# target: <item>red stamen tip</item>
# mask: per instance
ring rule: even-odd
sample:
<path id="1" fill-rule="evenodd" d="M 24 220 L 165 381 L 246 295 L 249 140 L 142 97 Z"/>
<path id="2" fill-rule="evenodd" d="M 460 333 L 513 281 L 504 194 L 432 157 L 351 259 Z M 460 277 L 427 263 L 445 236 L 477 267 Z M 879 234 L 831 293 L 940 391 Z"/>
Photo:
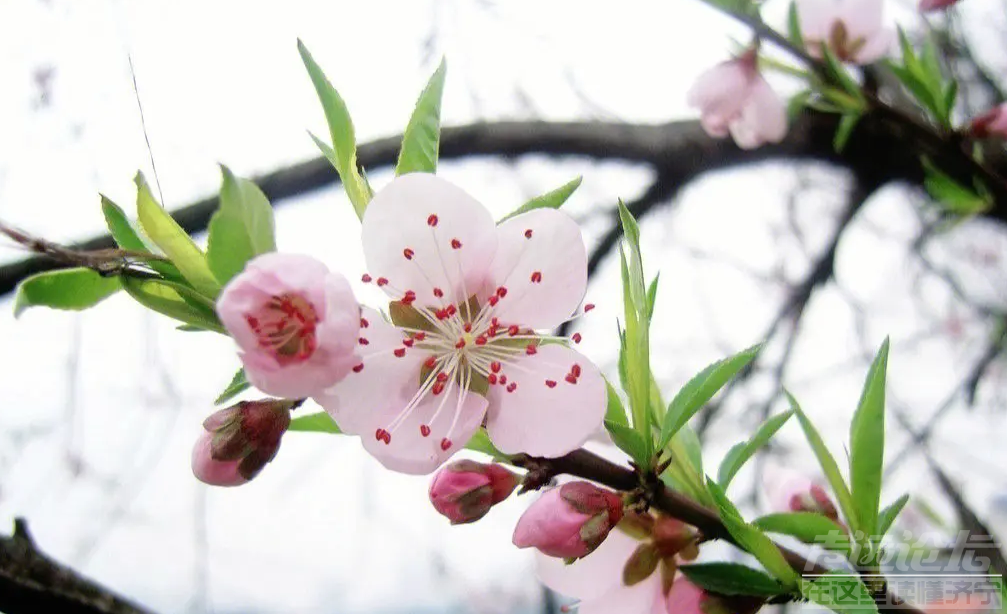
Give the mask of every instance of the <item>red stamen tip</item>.
<path id="1" fill-rule="evenodd" d="M 387 285 L 389 283 L 388 279 L 383 277 L 379 277 L 376 282 L 379 287 Z"/>
<path id="2" fill-rule="evenodd" d="M 507 288 L 503 286 L 499 286 L 496 291 L 496 295 L 500 298 L 504 298 L 506 296 L 507 292 Z"/>
<path id="3" fill-rule="evenodd" d="M 420 432 L 423 437 L 427 437 L 431 434 L 431 430 L 430 426 L 424 424 L 420 426 Z"/>
<path id="4" fill-rule="evenodd" d="M 508 385 L 506 389 L 508 393 L 511 393 L 515 391 L 517 387 L 517 383 L 513 382 Z"/>
<path id="5" fill-rule="evenodd" d="M 497 305 L 499 298 L 495 295 L 491 295 L 488 299 L 488 303 L 491 307 L 495 307 Z"/>
<path id="6" fill-rule="evenodd" d="M 413 347 L 415 341 L 411 338 L 405 338 L 407 339 L 403 339 L 403 345 L 407 348 Z"/>
<path id="7" fill-rule="evenodd" d="M 584 307 L 584 313 L 586 313 L 594 309 L 596 305 L 588 303 Z"/>
<path id="8" fill-rule="evenodd" d="M 499 377 L 499 383 L 502 385 L 506 385 L 508 380 L 507 376 L 505 374 L 501 374 Z"/>
<path id="9" fill-rule="evenodd" d="M 502 367 L 501 363 L 497 361 L 495 361 L 491 363 L 490 367 L 492 372 L 495 373 L 499 373 Z"/>
<path id="10" fill-rule="evenodd" d="M 460 349 L 464 348 L 466 344 L 464 339 L 459 339 L 457 343 L 455 345 L 456 349 Z"/>
<path id="11" fill-rule="evenodd" d="M 493 385 L 497 384 L 498 378 L 496 374 L 495 373 L 491 373 L 487 376 L 487 380 L 490 385 Z"/>
<path id="12" fill-rule="evenodd" d="M 365 364 L 361 363 L 357 365 L 355 365 L 352 369 L 352 371 L 356 373 L 360 373 L 363 369 Z"/>
<path id="13" fill-rule="evenodd" d="M 402 347 L 404 348 L 397 348 L 392 352 L 395 356 L 400 358 L 405 356 L 406 352 L 406 348 Z"/>
<path id="14" fill-rule="evenodd" d="M 448 378 L 448 374 L 442 371 L 437 374 L 436 379 L 439 382 L 446 382 Z"/>
<path id="15" fill-rule="evenodd" d="M 440 441 L 440 446 L 442 450 L 447 451 L 453 445 L 450 439 L 446 438 L 445 438 Z"/>
<path id="16" fill-rule="evenodd" d="M 463 327 L 463 330 L 467 333 L 471 333 L 472 329 L 472 324 L 468 322 L 466 322 Z"/>
<path id="17" fill-rule="evenodd" d="M 461 248 L 462 244 L 457 238 L 453 238 L 451 241 L 451 247 L 456 250 Z"/>
<path id="18" fill-rule="evenodd" d="M 437 298 L 442 298 L 444 295 L 443 291 L 439 288 L 435 287 L 433 290 L 433 295 Z"/>
<path id="19" fill-rule="evenodd" d="M 481 335 L 475 339 L 475 344 L 479 346 L 482 346 L 486 344 L 488 340 L 486 336 L 485 335 Z"/>
<path id="20" fill-rule="evenodd" d="M 579 332 L 572 335 L 571 339 L 573 340 L 575 344 L 579 344 L 582 340 L 582 336 Z"/>
<path id="21" fill-rule="evenodd" d="M 557 385 L 557 382 L 553 380 L 545 380 L 546 387 L 553 388 Z"/>
<path id="22" fill-rule="evenodd" d="M 425 338 L 425 332 L 421 331 L 416 333 L 415 333 L 414 337 L 415 341 L 417 341 L 422 342 Z"/>
<path id="23" fill-rule="evenodd" d="M 531 278 L 530 279 L 532 283 L 540 283 L 542 280 L 542 275 L 540 271 L 536 271 L 531 274 Z"/>
<path id="24" fill-rule="evenodd" d="M 435 368 L 436 364 L 436 358 L 435 356 L 431 356 L 429 357 L 428 357 L 424 364 L 428 369 L 432 369 Z"/>
<path id="25" fill-rule="evenodd" d="M 368 345 L 369 343 L 369 341 L 365 338 L 362 337 L 358 339 L 359 344 L 362 345 Z"/>
<path id="26" fill-rule="evenodd" d="M 436 214 L 432 214 L 428 216 L 427 220 L 427 224 L 432 227 L 433 227 L 437 226 L 439 219 L 438 221 L 438 217 Z"/>
<path id="27" fill-rule="evenodd" d="M 537 352 L 536 346 L 532 344 L 529 344 L 526 348 L 526 353 L 529 355 L 535 355 Z"/>
<path id="28" fill-rule="evenodd" d="M 438 395 L 443 392 L 445 385 L 441 382 L 435 382 L 432 387 L 431 391 L 433 395 Z"/>
<path id="29" fill-rule="evenodd" d="M 579 364 L 574 364 L 571 369 L 570 373 L 575 377 L 579 377 L 581 374 L 581 368 Z"/>
<path id="30" fill-rule="evenodd" d="M 533 233 L 532 229 L 526 229 L 524 233 L 524 236 L 528 239 L 532 238 Z"/>
<path id="31" fill-rule="evenodd" d="M 383 441 L 386 445 L 391 443 L 391 434 L 386 430 L 382 428 L 378 428 L 375 434 L 376 440 Z"/>
<path id="32" fill-rule="evenodd" d="M 361 280 L 364 283 L 369 283 L 372 281 L 372 277 L 368 274 L 366 274 L 366 273 L 362 275 Z"/>
<path id="33" fill-rule="evenodd" d="M 508 328 L 508 332 L 509 336 L 516 336 L 519 332 L 519 327 L 516 325 L 512 325 Z"/>
<path id="34" fill-rule="evenodd" d="M 404 257 L 408 260 L 412 259 L 415 253 L 413 249 L 408 248 L 404 248 L 403 253 Z"/>
<path id="35" fill-rule="evenodd" d="M 570 373 L 565 376 L 565 380 L 569 383 L 572 384 L 576 384 L 577 382 L 577 377 L 571 373 Z"/>

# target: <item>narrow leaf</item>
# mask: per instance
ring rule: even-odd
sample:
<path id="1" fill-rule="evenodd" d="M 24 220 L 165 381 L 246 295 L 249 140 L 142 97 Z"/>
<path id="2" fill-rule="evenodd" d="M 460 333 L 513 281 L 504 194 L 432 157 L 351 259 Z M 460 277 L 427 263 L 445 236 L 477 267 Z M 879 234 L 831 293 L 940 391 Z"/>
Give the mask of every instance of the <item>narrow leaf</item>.
<path id="1" fill-rule="evenodd" d="M 834 495 L 836 496 L 843 514 L 849 523 L 856 523 L 855 509 L 850 492 L 834 458 L 826 446 L 817 430 L 801 409 L 795 398 L 789 392 L 785 392 L 792 409 L 797 416 L 800 424 L 826 478 Z M 859 529 L 855 525 L 853 529 Z"/>
<path id="2" fill-rule="evenodd" d="M 791 410 L 772 417 L 765 421 L 748 441 L 737 444 L 729 450 L 722 462 L 718 471 L 718 482 L 721 487 L 726 490 L 731 481 L 744 464 L 759 450 L 766 445 L 775 434 L 790 418 L 795 413 Z"/>
<path id="3" fill-rule="evenodd" d="M 436 170 L 439 150 L 441 105 L 446 73 L 446 61 L 442 61 L 427 83 L 417 102 L 404 134 L 396 169 L 396 176 L 414 172 L 434 173 Z"/>
<path id="4" fill-rule="evenodd" d="M 624 426 L 629 427 L 628 417 L 622 402 L 615 388 L 606 380 L 607 394 L 607 405 L 605 419 L 606 422 L 612 422 Z"/>
<path id="5" fill-rule="evenodd" d="M 214 403 L 218 405 L 228 402 L 243 392 L 251 387 L 250 383 L 247 381 L 246 374 L 243 368 L 237 371 L 228 385 L 215 400 Z"/>
<path id="6" fill-rule="evenodd" d="M 605 421 L 605 427 L 616 446 L 626 453 L 640 465 L 645 466 L 649 460 L 649 453 L 646 443 L 640 433 L 628 426 L 617 422 Z"/>
<path id="7" fill-rule="evenodd" d="M 159 247 L 178 269 L 189 283 L 200 293 L 214 300 L 219 292 L 220 285 L 208 266 L 205 255 L 165 209 L 155 200 L 142 174 L 138 172 L 134 180 L 137 186 L 137 211 L 139 222 L 147 236 Z"/>
<path id="8" fill-rule="evenodd" d="M 861 117 L 861 113 L 854 112 L 844 114 L 841 118 L 834 137 L 833 146 L 835 152 L 840 153 L 844 150 L 853 132 Z"/>
<path id="9" fill-rule="evenodd" d="M 729 381 L 755 358 L 762 347 L 757 344 L 733 356 L 711 364 L 685 384 L 670 403 L 661 432 L 658 448 L 663 448 L 675 433 L 685 424 Z"/>
<path id="10" fill-rule="evenodd" d="M 647 320 L 652 321 L 655 307 L 660 274 L 658 273 L 652 281 L 647 290 Z"/>
<path id="11" fill-rule="evenodd" d="M 869 370 L 858 407 L 853 417 L 850 430 L 850 474 L 851 492 L 856 508 L 859 521 L 857 528 L 872 536 L 877 532 L 884 458 L 886 368 L 889 350 L 889 341 L 886 337 Z"/>
<path id="12" fill-rule="evenodd" d="M 731 596 L 748 596 L 771 597 L 788 592 L 786 588 L 773 578 L 761 571 L 748 566 L 735 563 L 723 562 L 712 562 L 683 565 L 678 568 L 692 583 L 701 588 L 717 594 Z"/>
<path id="13" fill-rule="evenodd" d="M 288 431 L 340 434 L 343 433 L 329 415 L 324 411 L 311 414 L 299 416 L 292 419 Z"/>
<path id="14" fill-rule="evenodd" d="M 547 208 L 558 209 L 563 205 L 582 183 L 582 177 L 579 176 L 560 187 L 532 199 L 528 201 L 518 208 L 501 219 L 498 223 L 501 223 L 515 216 L 540 208 Z"/>
<path id="15" fill-rule="evenodd" d="M 877 535 L 879 538 L 887 534 L 896 519 L 910 499 L 909 494 L 904 494 L 890 505 L 883 509 L 879 514 Z"/>
<path id="16" fill-rule="evenodd" d="M 219 207 L 210 220 L 208 230 L 207 262 L 220 284 L 226 283 L 241 271 L 249 260 L 260 254 L 275 251 L 274 220 L 273 210 L 267 198 L 253 182 L 236 176 L 225 166 L 221 166 L 222 178 Z"/>
<path id="17" fill-rule="evenodd" d="M 363 217 L 364 210 L 372 195 L 370 188 L 357 167 L 357 159 L 356 142 L 353 124 L 345 104 L 336 90 L 331 84 L 304 45 L 302 41 L 298 40 L 298 49 L 324 110 L 332 142 L 332 148 L 326 147 L 323 151 L 336 168 L 348 196 L 359 218 Z"/>
<path id="18" fill-rule="evenodd" d="M 118 277 L 105 277 L 90 269 L 84 268 L 71 268 L 44 272 L 28 277 L 18 284 L 14 300 L 14 314 L 16 318 L 30 307 L 42 306 L 60 310 L 80 311 L 92 307 L 121 289 L 121 284 Z"/>
<path id="19" fill-rule="evenodd" d="M 829 550 L 848 554 L 852 547 L 850 537 L 842 526 L 819 513 L 807 512 L 794 512 L 772 514 L 761 517 L 753 521 L 753 525 L 765 531 L 792 536 L 805 543 L 819 545 Z"/>

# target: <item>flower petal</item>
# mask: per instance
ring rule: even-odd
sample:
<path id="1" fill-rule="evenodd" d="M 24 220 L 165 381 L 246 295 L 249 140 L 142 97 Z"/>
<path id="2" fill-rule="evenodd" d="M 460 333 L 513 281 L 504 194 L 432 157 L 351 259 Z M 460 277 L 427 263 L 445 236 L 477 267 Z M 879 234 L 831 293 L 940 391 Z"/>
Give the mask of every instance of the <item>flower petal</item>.
<path id="1" fill-rule="evenodd" d="M 622 573 L 628 559 L 641 543 L 620 530 L 613 530 L 604 541 L 593 553 L 570 564 L 560 559 L 540 554 L 536 554 L 537 572 L 539 580 L 551 589 L 568 597 L 586 600 L 602 596 L 614 589 L 622 588 Z"/>
<path id="2" fill-rule="evenodd" d="M 765 79 L 760 76 L 753 82 L 744 108 L 740 117 L 730 124 L 731 135 L 739 147 L 745 149 L 751 149 L 768 142 L 773 143 L 779 142 L 785 137 L 787 130 L 786 106 Z"/>
<path id="3" fill-rule="evenodd" d="M 582 601 L 578 609 L 579 614 L 611 614 L 617 612 L 621 614 L 653 614 L 657 612 L 668 611 L 660 607 L 665 605 L 662 593 L 662 585 L 659 573 L 654 573 L 645 580 L 632 586 L 625 586 L 621 584 L 600 597 Z M 703 614 L 701 613 L 677 612 L 674 614 Z"/>
<path id="4" fill-rule="evenodd" d="M 723 124 L 740 113 L 745 100 L 744 93 L 748 88 L 751 77 L 751 69 L 741 61 L 731 60 L 717 65 L 700 75 L 687 94 L 687 101 L 690 106 L 699 108 L 702 117 L 709 116 L 716 119 L 710 122 L 714 124 Z"/>
<path id="5" fill-rule="evenodd" d="M 234 486 L 246 483 L 247 479 L 240 475 L 238 469 L 239 461 L 217 461 L 212 459 L 211 452 L 212 433 L 204 431 L 197 440 L 194 446 L 191 457 L 191 464 L 193 473 L 196 478 L 205 483 L 218 486 Z"/>
<path id="6" fill-rule="evenodd" d="M 865 65 L 870 64 L 886 56 L 889 52 L 895 40 L 895 32 L 890 29 L 881 29 L 865 39 L 863 46 L 859 49 L 855 55 L 855 59 L 858 64 Z"/>
<path id="7" fill-rule="evenodd" d="M 819 43 L 828 39 L 828 33 L 836 16 L 836 0 L 796 0 L 796 7 L 801 29 L 801 34 L 806 41 L 814 41 Z"/>
<path id="8" fill-rule="evenodd" d="M 498 242 L 497 252 L 491 268 L 494 287 L 506 287 L 507 293 L 499 302 L 493 314 L 502 321 L 538 329 L 555 327 L 564 321 L 577 309 L 585 294 L 587 285 L 587 253 L 579 226 L 569 215 L 553 209 L 537 209 L 510 219 L 500 225 L 497 230 Z"/>
<path id="9" fill-rule="evenodd" d="M 836 18 L 844 23 L 847 29 L 848 35 L 851 40 L 861 38 L 869 39 L 876 35 L 883 28 L 883 2 L 879 0 L 840 0 L 836 9 Z"/>
<path id="10" fill-rule="evenodd" d="M 567 453 L 582 445 L 601 425 L 605 413 L 607 397 L 604 379 L 596 366 L 580 353 L 559 344 L 539 345 L 536 354 L 520 357 L 501 371 L 508 377 L 508 384 L 491 386 L 488 395 L 487 431 L 494 444 L 504 453 L 526 453 L 533 456 L 556 457 Z"/>
<path id="11" fill-rule="evenodd" d="M 431 174 L 415 173 L 398 177 L 373 197 L 366 210 L 362 223 L 362 242 L 367 265 L 372 278 L 389 280 L 382 288 L 394 299 L 399 299 L 409 290 L 414 291 L 421 305 L 440 305 L 443 301 L 433 293 L 436 287 L 456 304 L 462 304 L 485 282 L 496 248 L 496 229 L 491 215 L 480 203 L 456 186 Z"/>

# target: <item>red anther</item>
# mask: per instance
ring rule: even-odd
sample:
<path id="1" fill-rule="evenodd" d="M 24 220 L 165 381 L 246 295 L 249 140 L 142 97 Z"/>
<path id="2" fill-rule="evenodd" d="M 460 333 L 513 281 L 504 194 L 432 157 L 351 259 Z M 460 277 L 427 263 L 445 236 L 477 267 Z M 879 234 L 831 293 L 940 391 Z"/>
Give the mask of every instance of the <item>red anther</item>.
<path id="1" fill-rule="evenodd" d="M 429 356 L 425 362 L 424 365 L 426 368 L 431 369 L 435 368 L 437 360 L 435 356 Z"/>
<path id="2" fill-rule="evenodd" d="M 448 374 L 447 373 L 442 371 L 437 374 L 436 379 L 439 382 L 446 382 L 448 378 Z"/>
<path id="3" fill-rule="evenodd" d="M 540 283 L 542 279 L 542 275 L 540 271 L 536 271 L 531 274 L 530 282 L 535 283 Z"/>
<path id="4" fill-rule="evenodd" d="M 501 374 L 499 377 L 499 383 L 502 385 L 506 385 L 508 380 L 506 374 Z"/>
<path id="5" fill-rule="evenodd" d="M 442 298 L 444 295 L 443 291 L 439 288 L 434 286 L 433 291 L 433 295 L 437 298 Z"/>
<path id="6" fill-rule="evenodd" d="M 404 339 L 403 340 L 403 345 L 408 348 L 413 347 L 415 341 L 411 338 L 406 338 Z"/>
<path id="7" fill-rule="evenodd" d="M 504 298 L 506 296 L 507 292 L 507 288 L 503 286 L 499 286 L 496 291 L 496 295 L 500 298 Z"/>
<path id="8" fill-rule="evenodd" d="M 362 328 L 366 328 L 369 326 L 369 322 L 366 319 L 362 318 L 360 320 L 360 327 Z"/>
<path id="9" fill-rule="evenodd" d="M 430 214 L 427 219 L 427 222 L 429 226 L 433 227 L 437 226 L 438 222 L 438 216 L 435 214 Z"/>
<path id="10" fill-rule="evenodd" d="M 557 382 L 553 380 L 545 380 L 546 387 L 553 388 L 557 385 Z"/>
<path id="11" fill-rule="evenodd" d="M 406 248 L 402 251 L 404 256 L 407 260 L 411 260 L 413 258 L 415 251 L 410 248 Z"/>
<path id="12" fill-rule="evenodd" d="M 516 336 L 519 332 L 519 327 L 516 325 L 512 325 L 508 328 L 508 332 L 509 336 Z"/>
<path id="13" fill-rule="evenodd" d="M 443 320 L 448 318 L 449 314 L 447 309 L 439 309 L 435 311 L 435 315 L 438 320 Z"/>
<path id="14" fill-rule="evenodd" d="M 383 441 L 386 445 L 390 444 L 391 438 L 391 434 L 386 430 L 382 428 L 378 428 L 375 434 L 376 440 Z"/>
<path id="15" fill-rule="evenodd" d="M 459 339 L 457 343 L 455 345 L 456 349 L 460 349 L 464 348 L 466 344 L 464 339 Z"/>
<path id="16" fill-rule="evenodd" d="M 433 395 L 438 395 L 443 392 L 445 385 L 441 382 L 435 382 L 433 385 L 431 390 Z"/>
<path id="17" fill-rule="evenodd" d="M 577 382 L 577 377 L 571 373 L 570 373 L 565 376 L 565 380 L 569 383 L 572 384 L 576 384 Z"/>
<path id="18" fill-rule="evenodd" d="M 358 339 L 359 344 L 362 345 L 368 345 L 369 343 L 369 341 L 365 338 L 362 337 Z"/>
<path id="19" fill-rule="evenodd" d="M 529 355 L 535 355 L 537 352 L 536 346 L 533 344 L 529 344 L 526 348 L 526 354 Z"/>
<path id="20" fill-rule="evenodd" d="M 495 307 L 497 305 L 499 298 L 495 295 L 491 295 L 488 299 L 488 303 L 491 307 Z"/>
<path id="21" fill-rule="evenodd" d="M 571 338 L 574 342 L 575 344 L 579 344 L 580 343 L 582 339 L 582 335 L 578 332 L 579 333 L 574 333 Z"/>
<path id="22" fill-rule="evenodd" d="M 491 320 L 491 325 L 495 327 L 499 326 L 499 320 L 497 317 L 493 317 Z"/>
<path id="23" fill-rule="evenodd" d="M 451 440 L 447 438 L 443 438 L 440 443 L 440 446 L 442 450 L 447 451 L 453 445 Z"/>
<path id="24" fill-rule="evenodd" d="M 490 364 L 490 368 L 493 373 L 499 373 L 502 367 L 501 363 L 497 361 L 495 361 Z"/>
<path id="25" fill-rule="evenodd" d="M 584 313 L 586 313 L 590 311 L 595 308 L 595 305 L 589 303 L 584 306 Z"/>
<path id="26" fill-rule="evenodd" d="M 361 363 L 357 365 L 355 365 L 352 369 L 352 371 L 356 373 L 360 373 L 363 369 L 365 364 Z"/>
<path id="27" fill-rule="evenodd" d="M 570 373 L 575 377 L 579 377 L 581 374 L 581 368 L 579 364 L 574 364 L 571 368 L 571 369 Z"/>
<path id="28" fill-rule="evenodd" d="M 362 275 L 361 280 L 364 283 L 369 283 L 372 281 L 372 277 L 368 274 L 366 274 L 366 273 Z"/>
<path id="29" fill-rule="evenodd" d="M 486 336 L 484 335 L 480 335 L 475 339 L 475 343 L 477 346 L 481 346 L 486 345 L 486 344 L 488 340 Z"/>
<path id="30" fill-rule="evenodd" d="M 511 382 L 506 388 L 506 389 L 508 393 L 512 393 L 517 388 L 517 384 L 515 382 Z"/>
<path id="31" fill-rule="evenodd" d="M 406 353 L 406 349 L 404 348 L 396 348 L 393 352 L 393 354 L 397 357 L 404 357 Z"/>
<path id="32" fill-rule="evenodd" d="M 497 335 L 499 327 L 495 324 L 492 324 L 489 328 L 487 333 L 489 337 L 494 337 Z"/>
<path id="33" fill-rule="evenodd" d="M 407 294 L 400 299 L 400 302 L 408 306 L 412 304 L 415 300 L 416 299 L 415 295 L 411 295 Z"/>
<path id="34" fill-rule="evenodd" d="M 497 384 L 498 378 L 496 374 L 495 373 L 491 373 L 487 376 L 487 380 L 490 385 L 493 385 Z"/>
<path id="35" fill-rule="evenodd" d="M 524 233 L 524 236 L 528 239 L 532 238 L 533 233 L 532 229 L 526 229 Z"/>
<path id="36" fill-rule="evenodd" d="M 471 333 L 472 329 L 472 324 L 468 322 L 466 322 L 463 327 L 464 332 L 469 333 Z"/>
<path id="37" fill-rule="evenodd" d="M 455 315 L 457 312 L 457 310 L 454 304 L 450 304 L 447 308 L 447 313 L 451 316 Z"/>
<path id="38" fill-rule="evenodd" d="M 423 424 L 424 425 L 420 425 L 420 432 L 423 437 L 427 437 L 431 434 L 431 429 L 429 425 Z"/>
<path id="39" fill-rule="evenodd" d="M 461 248 L 462 244 L 457 238 L 453 238 L 451 241 L 451 247 L 456 250 Z"/>
<path id="40" fill-rule="evenodd" d="M 425 332 L 421 331 L 416 333 L 415 334 L 413 338 L 415 341 L 422 342 L 425 338 Z"/>
<path id="41" fill-rule="evenodd" d="M 379 277 L 376 282 L 379 287 L 387 285 L 389 283 L 387 279 L 383 277 Z"/>

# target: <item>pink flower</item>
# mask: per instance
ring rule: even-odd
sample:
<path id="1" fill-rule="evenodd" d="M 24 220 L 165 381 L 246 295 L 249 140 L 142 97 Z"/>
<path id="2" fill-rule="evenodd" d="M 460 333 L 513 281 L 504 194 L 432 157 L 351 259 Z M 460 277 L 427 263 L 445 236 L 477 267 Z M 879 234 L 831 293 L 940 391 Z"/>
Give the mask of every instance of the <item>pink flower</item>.
<path id="1" fill-rule="evenodd" d="M 886 55 L 894 39 L 894 29 L 885 26 L 883 18 L 883 2 L 879 0 L 797 0 L 797 7 L 801 30 L 809 54 L 818 58 L 823 57 L 822 47 L 827 46 L 839 60 L 862 65 L 870 64 Z"/>
<path id="2" fill-rule="evenodd" d="M 690 106 L 699 107 L 703 129 L 711 136 L 718 138 L 731 134 L 738 146 L 744 149 L 751 149 L 766 143 L 776 143 L 783 139 L 787 130 L 786 107 L 757 69 L 757 54 L 752 50 L 737 58 L 719 64 L 701 75 L 688 92 L 687 99 Z"/>
<path id="3" fill-rule="evenodd" d="M 438 512 L 449 519 L 452 524 L 462 524 L 474 522 L 486 515 L 492 506 L 506 499 L 516 487 L 518 482 L 515 475 L 498 464 L 483 464 L 468 460 L 460 460 L 447 465 L 440 470 L 431 483 L 429 494 L 430 501 Z"/>
<path id="4" fill-rule="evenodd" d="M 974 138 L 986 138 L 992 136 L 997 136 L 1003 138 L 1007 138 L 1007 103 L 1004 103 L 973 119 L 970 123 L 967 130 L 970 136 Z"/>
<path id="5" fill-rule="evenodd" d="M 622 517 L 622 500 L 616 493 L 598 487 L 590 483 L 577 481 L 567 483 L 546 492 L 528 508 L 519 520 L 514 531 L 513 544 L 519 548 L 534 547 L 546 555 L 566 559 L 582 558 L 595 550 L 605 539 Z"/>
<path id="6" fill-rule="evenodd" d="M 465 444 L 484 421 L 492 442 L 503 452 L 558 457 L 580 446 L 601 425 L 606 405 L 605 383 L 598 369 L 587 358 L 566 346 L 565 340 L 534 332 L 557 326 L 577 310 L 586 289 L 586 251 L 577 224 L 563 212 L 538 208 L 496 225 L 487 210 L 459 188 L 431 174 L 409 174 L 397 178 L 373 197 L 362 220 L 362 240 L 369 274 L 364 276 L 391 296 L 389 324 L 377 311 L 364 309 L 360 332 L 361 358 L 346 379 L 316 398 L 345 432 L 361 436 L 366 449 L 389 469 L 416 474 L 429 473 Z"/>
<path id="7" fill-rule="evenodd" d="M 243 401 L 234 406 L 215 412 L 203 422 L 205 431 L 197 440 L 192 453 L 192 469 L 195 476 L 205 483 L 220 486 L 234 486 L 243 484 L 255 477 L 276 454 L 283 434 L 289 426 L 293 401 L 264 400 L 260 401 Z"/>
<path id="8" fill-rule="evenodd" d="M 833 520 L 838 522 L 839 514 L 834 504 L 825 489 L 802 473 L 781 467 L 770 467 L 764 473 L 764 486 L 771 509 L 780 512 L 809 512 L 820 513 Z"/>
<path id="9" fill-rule="evenodd" d="M 924 12 L 928 12 L 940 10 L 948 8 L 958 3 L 960 0 L 920 0 L 919 5 L 919 11 Z"/>
<path id="10" fill-rule="evenodd" d="M 217 302 L 217 311 L 224 326 L 238 344 L 248 381 L 263 392 L 280 397 L 297 398 L 312 396 L 342 379 L 359 360 L 356 354 L 360 315 L 359 306 L 346 279 L 329 271 L 325 265 L 311 257 L 270 252 L 248 261 L 244 270 L 227 284 Z"/>

